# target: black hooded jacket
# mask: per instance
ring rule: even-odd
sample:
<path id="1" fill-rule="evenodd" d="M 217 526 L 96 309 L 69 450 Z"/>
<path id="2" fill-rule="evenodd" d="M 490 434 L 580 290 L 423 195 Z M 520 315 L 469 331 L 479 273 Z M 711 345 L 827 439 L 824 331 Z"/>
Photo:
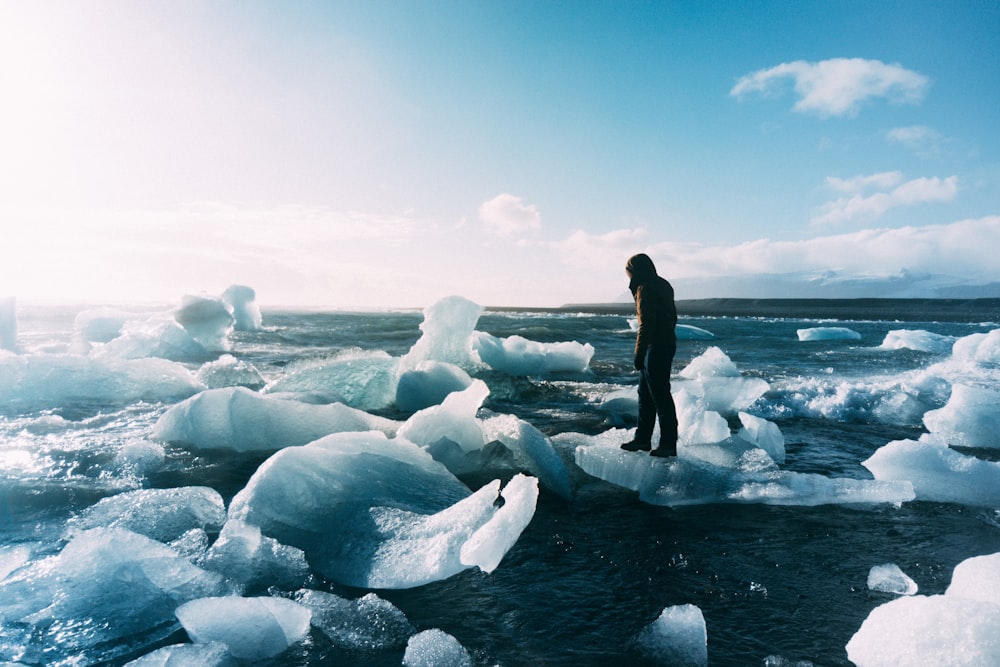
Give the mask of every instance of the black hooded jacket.
<path id="1" fill-rule="evenodd" d="M 651 259 L 646 254 L 637 254 L 628 260 L 626 268 L 631 280 L 629 287 L 635 299 L 638 324 L 635 352 L 637 359 L 645 354 L 648 347 L 655 345 L 676 345 L 675 328 L 677 321 L 677 316 L 673 289 L 669 282 L 658 275 Z"/>

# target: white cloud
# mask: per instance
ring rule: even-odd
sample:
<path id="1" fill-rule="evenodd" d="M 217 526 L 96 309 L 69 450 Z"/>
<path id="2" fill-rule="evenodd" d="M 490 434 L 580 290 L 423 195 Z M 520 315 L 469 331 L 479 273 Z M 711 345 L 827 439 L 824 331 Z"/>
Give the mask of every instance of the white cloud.
<path id="1" fill-rule="evenodd" d="M 794 106 L 795 111 L 815 113 L 823 117 L 855 114 L 863 103 L 873 98 L 883 98 L 895 103 L 916 103 L 922 100 L 929 84 L 925 76 L 896 64 L 887 64 L 877 60 L 837 58 L 817 62 L 795 61 L 758 71 L 741 78 L 729 93 L 740 100 L 753 93 L 765 95 L 778 94 L 784 81 L 791 78 L 798 100 Z"/>
<path id="2" fill-rule="evenodd" d="M 502 236 L 509 236 L 517 233 L 532 232 L 538 231 L 541 227 L 541 216 L 536 206 L 525 203 L 522 198 L 509 194 L 503 193 L 479 206 L 478 215 L 488 232 Z"/>
<path id="3" fill-rule="evenodd" d="M 829 177 L 827 181 L 829 188 L 852 195 L 838 198 L 821 206 L 819 213 L 811 219 L 814 225 L 834 224 L 852 220 L 874 220 L 893 208 L 921 203 L 952 201 L 958 192 L 958 176 L 922 178 L 901 182 L 902 175 L 897 172 L 886 172 L 880 174 L 844 179 Z M 881 190 L 870 194 L 863 193 L 873 188 Z"/>
<path id="4" fill-rule="evenodd" d="M 906 127 L 892 128 L 885 133 L 885 137 L 888 143 L 902 146 L 912 151 L 920 157 L 936 157 L 941 151 L 942 145 L 947 143 L 940 133 L 929 127 L 922 125 L 914 125 Z"/>

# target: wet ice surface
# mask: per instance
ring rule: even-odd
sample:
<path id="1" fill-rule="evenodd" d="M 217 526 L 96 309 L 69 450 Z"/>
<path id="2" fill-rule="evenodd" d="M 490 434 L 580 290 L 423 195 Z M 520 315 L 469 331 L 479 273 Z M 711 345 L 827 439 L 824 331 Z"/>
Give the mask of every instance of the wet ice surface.
<path id="1" fill-rule="evenodd" d="M 490 314 L 460 298 L 447 299 L 420 314 L 275 314 L 256 321 L 252 302 L 237 290 L 229 299 L 191 298 L 169 312 L 103 309 L 16 327 L 17 351 L 0 352 L 0 373 L 18 383 L 0 386 L 0 520 L 0 659 L 42 664 L 175 660 L 226 665 L 238 651 L 262 664 L 430 664 L 444 654 L 454 664 L 608 664 L 759 664 L 766 659 L 848 665 L 848 650 L 868 651 L 866 624 L 881 633 L 907 627 L 910 613 L 931 615 L 937 628 L 921 648 L 945 656 L 991 656 L 989 612 L 962 646 L 952 612 L 1000 600 L 980 555 L 1000 552 L 995 440 L 998 339 L 994 328 L 958 324 L 900 331 L 897 323 L 850 322 L 850 336 L 828 322 L 700 320 L 680 336 L 674 388 L 682 423 L 680 457 L 666 462 L 618 449 L 634 422 L 634 378 L 628 365 L 634 334 L 626 318 L 570 315 Z M 904 664 L 914 644 L 882 643 L 893 664 Z M 916 612 L 894 600 L 918 585 L 920 603 Z M 798 341 L 798 329 L 820 330 Z"/>

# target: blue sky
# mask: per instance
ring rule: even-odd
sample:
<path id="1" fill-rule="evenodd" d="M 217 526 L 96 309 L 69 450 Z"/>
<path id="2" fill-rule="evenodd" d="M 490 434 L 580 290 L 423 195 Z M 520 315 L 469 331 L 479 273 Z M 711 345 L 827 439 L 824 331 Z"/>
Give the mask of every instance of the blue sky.
<path id="1" fill-rule="evenodd" d="M 924 296 L 960 293 L 998 295 L 971 287 L 1000 281 L 1000 151 L 1000 4 L 993 2 L 379 2 L 0 2 L 0 78 L 8 100 L 0 114 L 0 204 L 6 239 L 0 252 L 0 293 L 24 299 L 175 302 L 185 293 L 220 293 L 233 282 L 253 286 L 261 303 L 355 308 L 421 307 L 456 293 L 487 305 L 553 305 L 626 299 L 623 263 L 633 252 L 648 252 L 683 299 L 716 296 Z"/>

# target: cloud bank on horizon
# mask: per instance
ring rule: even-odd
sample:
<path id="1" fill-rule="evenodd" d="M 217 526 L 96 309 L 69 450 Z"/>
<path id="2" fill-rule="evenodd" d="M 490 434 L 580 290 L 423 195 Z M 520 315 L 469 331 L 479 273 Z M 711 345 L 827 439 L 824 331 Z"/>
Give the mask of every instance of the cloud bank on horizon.
<path id="1" fill-rule="evenodd" d="M 709 11 L 695 3 L 617 12 L 613 4 L 547 5 L 400 7 L 391 3 L 285 8 L 254 1 L 232 7 L 191 3 L 163 6 L 110 3 L 99 18 L 71 3 L 0 0 L 0 77 L 12 101 L 0 110 L 0 199 L 0 294 L 25 299 L 168 303 L 185 293 L 215 293 L 234 282 L 254 286 L 262 304 L 355 308 L 418 307 L 455 292 L 487 305 L 551 306 L 626 299 L 623 263 L 634 252 L 648 252 L 682 297 L 1000 296 L 1000 176 L 996 48 L 1000 48 L 1000 8 L 951 8 L 946 25 L 932 8 L 909 7 L 911 32 L 892 40 L 846 15 L 835 19 L 807 3 L 794 11 L 772 8 L 751 27 L 736 10 Z M 826 27 L 819 41 L 785 32 L 792 20 Z M 866 8 L 871 27 L 895 18 L 888 9 Z M 750 35 L 719 45 L 719 34 Z M 766 36 L 786 35 L 779 48 Z"/>

